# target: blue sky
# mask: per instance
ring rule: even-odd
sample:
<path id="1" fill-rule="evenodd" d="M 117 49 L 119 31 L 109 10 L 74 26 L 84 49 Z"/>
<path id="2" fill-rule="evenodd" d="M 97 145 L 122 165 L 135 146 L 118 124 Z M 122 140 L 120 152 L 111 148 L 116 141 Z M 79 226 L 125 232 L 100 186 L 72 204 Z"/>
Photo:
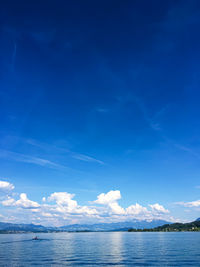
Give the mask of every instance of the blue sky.
<path id="1" fill-rule="evenodd" d="M 67 1 L 8 1 L 2 4 L 0 16 L 0 191 L 1 204 L 0 209 L 0 221 L 29 222 L 48 224 L 64 224 L 76 222 L 117 221 L 122 220 L 163 218 L 169 220 L 191 221 L 200 216 L 200 108 L 199 104 L 200 20 L 200 1 L 143 1 L 105 1 Z"/>

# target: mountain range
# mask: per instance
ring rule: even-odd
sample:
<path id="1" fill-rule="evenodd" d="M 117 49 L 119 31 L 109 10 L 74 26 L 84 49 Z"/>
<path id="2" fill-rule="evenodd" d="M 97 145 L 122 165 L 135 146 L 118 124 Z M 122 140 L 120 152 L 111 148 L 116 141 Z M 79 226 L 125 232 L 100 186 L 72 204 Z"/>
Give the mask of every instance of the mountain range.
<path id="1" fill-rule="evenodd" d="M 29 224 L 16 224 L 10 223 L 0 222 L 0 232 L 43 232 L 64 231 L 71 232 L 88 231 L 126 231 L 131 228 L 140 229 L 148 228 L 152 228 L 164 225 L 165 224 L 169 224 L 171 223 L 163 220 L 156 220 L 148 221 L 144 220 L 142 221 L 136 220 L 135 221 L 121 222 L 113 223 L 109 223 L 87 224 L 75 224 L 58 227 L 46 227 L 41 225 Z"/>

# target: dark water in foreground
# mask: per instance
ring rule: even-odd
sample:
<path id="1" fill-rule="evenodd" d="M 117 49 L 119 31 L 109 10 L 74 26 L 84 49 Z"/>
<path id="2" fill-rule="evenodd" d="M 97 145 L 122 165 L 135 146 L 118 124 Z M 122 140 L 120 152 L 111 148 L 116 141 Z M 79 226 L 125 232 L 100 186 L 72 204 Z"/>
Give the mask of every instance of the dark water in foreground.
<path id="1" fill-rule="evenodd" d="M 31 240 L 34 234 L 18 234 L 0 235 L 0 266 L 63 266 L 126 266 L 196 266 L 200 266 L 200 233 L 136 233 L 114 232 L 112 233 L 67 233 L 39 234 L 40 240 Z"/>

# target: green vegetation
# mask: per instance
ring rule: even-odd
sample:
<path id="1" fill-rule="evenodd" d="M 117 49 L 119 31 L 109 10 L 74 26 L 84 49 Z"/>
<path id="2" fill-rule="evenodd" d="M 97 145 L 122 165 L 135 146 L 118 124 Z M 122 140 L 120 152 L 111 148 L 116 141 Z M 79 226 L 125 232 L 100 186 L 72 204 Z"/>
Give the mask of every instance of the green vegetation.
<path id="1" fill-rule="evenodd" d="M 148 229 L 129 229 L 128 232 L 183 232 L 185 231 L 196 232 L 200 231 L 200 221 L 196 220 L 198 221 L 196 221 L 189 223 L 180 223 L 166 224 L 162 226 L 157 227 Z"/>

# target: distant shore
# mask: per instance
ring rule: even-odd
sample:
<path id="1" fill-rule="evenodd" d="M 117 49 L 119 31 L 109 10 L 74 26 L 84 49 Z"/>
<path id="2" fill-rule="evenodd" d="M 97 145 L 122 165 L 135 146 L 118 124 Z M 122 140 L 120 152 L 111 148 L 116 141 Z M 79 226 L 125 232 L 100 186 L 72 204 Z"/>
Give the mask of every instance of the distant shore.
<path id="1" fill-rule="evenodd" d="M 27 225 L 23 224 L 19 225 L 15 224 L 9 224 L 1 223 L 4 227 L 5 228 L 0 230 L 0 234 L 18 234 L 31 233 L 35 234 L 44 233 L 83 233 L 96 232 L 94 233 L 101 232 L 200 232 L 200 219 L 198 218 L 197 220 L 189 223 L 171 223 L 163 224 L 163 225 L 151 228 L 139 228 L 134 227 L 106 229 L 99 229 L 99 227 L 94 230 L 95 229 L 87 229 L 89 226 L 86 227 L 82 226 L 81 229 L 63 229 L 64 227 L 57 228 L 49 227 L 48 228 L 40 225 Z"/>
<path id="2" fill-rule="evenodd" d="M 196 221 L 189 223 L 179 223 L 167 224 L 153 228 L 147 229 L 136 229 L 132 228 L 127 231 L 130 232 L 200 232 L 200 220 L 196 220 Z"/>

